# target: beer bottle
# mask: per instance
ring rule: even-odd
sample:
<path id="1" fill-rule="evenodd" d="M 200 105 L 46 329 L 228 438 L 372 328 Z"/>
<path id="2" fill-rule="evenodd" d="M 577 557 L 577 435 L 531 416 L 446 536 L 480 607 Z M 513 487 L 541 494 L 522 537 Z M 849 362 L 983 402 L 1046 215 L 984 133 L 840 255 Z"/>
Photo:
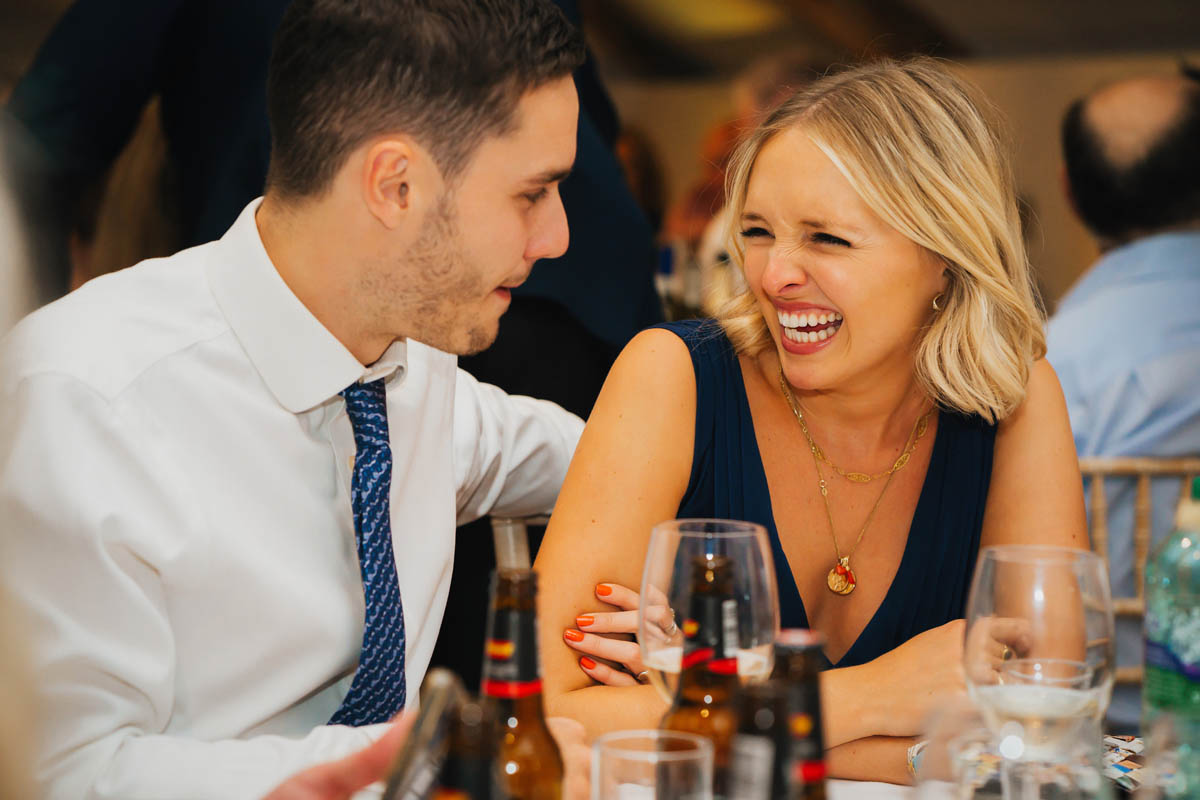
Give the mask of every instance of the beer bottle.
<path id="1" fill-rule="evenodd" d="M 732 563 L 725 555 L 701 556 L 691 559 L 691 598 L 687 616 L 683 622 L 684 642 L 680 676 L 675 698 L 659 726 L 663 729 L 693 733 L 708 737 L 714 744 L 713 798 L 719 800 L 729 797 L 729 774 L 732 738 L 736 730 L 737 718 L 734 702 L 738 689 L 737 658 L 738 632 L 738 605 L 734 595 Z"/>
<path id="2" fill-rule="evenodd" d="M 791 799 L 796 800 L 826 800 L 825 779 L 826 771 L 819 678 L 824 662 L 824 637 L 815 631 L 794 629 L 782 631 L 777 641 L 775 672 L 786 685 L 791 745 Z"/>
<path id="3" fill-rule="evenodd" d="M 790 757 L 791 751 L 790 730 L 788 722 L 786 687 L 782 680 L 773 677 L 763 683 L 742 686 L 737 704 L 739 726 L 732 743 L 731 796 L 736 800 L 789 800 L 791 781 Z"/>
<path id="4" fill-rule="evenodd" d="M 743 687 L 739 703 L 739 729 L 734 741 L 734 795 L 737 800 L 825 800 L 825 771 L 818 677 L 823 660 L 821 635 L 807 630 L 786 630 L 781 632 L 774 649 L 775 667 L 769 680 L 763 684 Z"/>
<path id="5" fill-rule="evenodd" d="M 494 729 L 484 707 L 475 703 L 464 703 L 452 713 L 447 734 L 448 742 L 446 753 L 439 772 L 437 786 L 432 796 L 433 800 L 492 800 L 494 775 L 493 751 L 494 745 Z"/>
<path id="6" fill-rule="evenodd" d="M 536 575 L 531 569 L 502 569 L 493 574 L 483 670 L 482 693 L 487 700 L 488 712 L 494 721 L 495 741 L 495 768 L 497 800 L 560 800 L 563 780 L 563 763 L 559 750 L 546 725 L 543 708 L 536 611 Z"/>

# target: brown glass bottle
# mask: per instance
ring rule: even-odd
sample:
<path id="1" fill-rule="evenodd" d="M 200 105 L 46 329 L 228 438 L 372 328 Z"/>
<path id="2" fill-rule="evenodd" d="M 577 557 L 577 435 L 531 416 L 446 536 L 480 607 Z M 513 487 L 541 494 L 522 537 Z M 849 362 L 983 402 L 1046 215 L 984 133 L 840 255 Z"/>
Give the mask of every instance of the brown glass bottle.
<path id="1" fill-rule="evenodd" d="M 496 800 L 560 800 L 563 780 L 563 763 L 559 750 L 546 725 L 543 707 L 536 611 L 536 575 L 531 569 L 504 569 L 493 575 L 483 670 L 482 692 L 494 723 L 496 747 L 495 752 Z"/>
<path id="2" fill-rule="evenodd" d="M 781 632 L 774 649 L 775 667 L 769 680 L 762 684 L 743 687 L 738 700 L 739 726 L 734 742 L 733 797 L 737 800 L 825 800 L 825 769 L 818 678 L 823 661 L 821 635 L 805 630 L 786 630 Z"/>
<path id="3" fill-rule="evenodd" d="M 493 752 L 495 746 L 494 727 L 483 706 L 473 703 L 464 703 L 452 713 L 447 734 L 448 743 L 445 757 L 440 768 L 436 788 L 432 795 L 433 800 L 493 800 L 493 783 L 495 779 Z"/>
<path id="4" fill-rule="evenodd" d="M 739 722 L 737 732 L 733 738 L 730 793 L 733 800 L 789 800 L 791 781 L 791 740 L 787 709 L 787 692 L 784 682 L 773 677 L 765 682 L 741 687 L 736 704 Z"/>
<path id="5" fill-rule="evenodd" d="M 791 789 L 789 796 L 792 800 L 826 800 L 825 780 L 826 772 L 819 676 L 825 661 L 823 652 L 824 638 L 816 631 L 794 629 L 781 631 L 775 650 L 776 663 L 772 678 L 783 682 L 787 695 L 788 723 L 791 735 L 790 778 Z"/>
<path id="6" fill-rule="evenodd" d="M 691 598 L 687 616 L 681 626 L 685 636 L 679 682 L 673 703 L 664 716 L 660 725 L 662 729 L 694 733 L 710 738 L 714 749 L 713 798 L 719 800 L 729 797 L 730 782 L 729 778 L 732 741 L 737 725 L 737 715 L 734 703 L 738 690 L 737 659 L 737 602 L 734 595 L 732 564 L 726 556 L 697 556 L 691 560 Z"/>

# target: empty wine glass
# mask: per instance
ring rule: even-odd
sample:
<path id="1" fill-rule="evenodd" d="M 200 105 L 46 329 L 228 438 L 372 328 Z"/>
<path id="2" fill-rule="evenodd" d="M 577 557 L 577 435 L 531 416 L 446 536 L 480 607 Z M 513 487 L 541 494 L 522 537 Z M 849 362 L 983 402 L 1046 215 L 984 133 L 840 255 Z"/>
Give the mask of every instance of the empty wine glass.
<path id="1" fill-rule="evenodd" d="M 673 699 L 682 662 L 685 617 L 691 604 L 691 564 L 696 556 L 726 556 L 732 564 L 734 593 L 737 604 L 737 654 L 738 674 L 745 681 L 766 680 L 772 669 L 773 645 L 779 629 L 778 596 L 772 557 L 765 529 L 755 523 L 708 519 L 683 519 L 660 523 L 652 531 L 642 579 L 638 637 L 642 658 L 651 682 L 668 704 Z"/>

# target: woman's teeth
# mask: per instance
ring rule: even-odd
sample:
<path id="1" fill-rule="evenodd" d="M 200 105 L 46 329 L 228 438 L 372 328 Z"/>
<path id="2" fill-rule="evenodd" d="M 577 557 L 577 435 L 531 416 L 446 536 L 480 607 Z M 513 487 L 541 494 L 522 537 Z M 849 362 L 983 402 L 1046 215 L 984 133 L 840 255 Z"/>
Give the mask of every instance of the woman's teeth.
<path id="1" fill-rule="evenodd" d="M 783 330 L 783 335 L 793 342 L 802 343 L 814 343 L 826 340 L 836 334 L 842 322 L 843 318 L 841 314 L 836 312 L 812 312 L 792 313 L 779 311 L 778 318 Z"/>

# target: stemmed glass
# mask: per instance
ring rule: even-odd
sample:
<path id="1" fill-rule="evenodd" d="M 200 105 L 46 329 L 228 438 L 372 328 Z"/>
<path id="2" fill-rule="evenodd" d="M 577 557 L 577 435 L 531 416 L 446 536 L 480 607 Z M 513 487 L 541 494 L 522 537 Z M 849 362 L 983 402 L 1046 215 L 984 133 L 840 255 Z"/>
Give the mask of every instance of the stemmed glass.
<path id="1" fill-rule="evenodd" d="M 1113 608 L 1105 562 L 1092 552 L 1065 548 L 1014 545 L 986 548 L 980 555 L 969 599 L 964 664 L 968 691 L 993 736 L 1000 761 L 1002 789 L 1007 800 L 1038 797 L 1042 786 L 1052 781 L 1090 798 L 1103 791 L 1099 770 L 1100 726 L 1111 696 L 1115 668 Z"/>
<path id="2" fill-rule="evenodd" d="M 771 672 L 773 659 L 772 647 L 779 630 L 778 596 L 772 557 L 765 529 L 755 523 L 708 519 L 684 519 L 663 522 L 653 529 L 645 561 L 638 619 L 638 639 L 643 662 L 651 682 L 667 703 L 673 700 L 682 661 L 684 616 L 690 606 L 691 596 L 690 572 L 693 558 L 704 555 L 727 556 L 733 567 L 734 591 L 738 606 L 737 623 L 738 674 L 745 681 L 765 680 Z"/>

